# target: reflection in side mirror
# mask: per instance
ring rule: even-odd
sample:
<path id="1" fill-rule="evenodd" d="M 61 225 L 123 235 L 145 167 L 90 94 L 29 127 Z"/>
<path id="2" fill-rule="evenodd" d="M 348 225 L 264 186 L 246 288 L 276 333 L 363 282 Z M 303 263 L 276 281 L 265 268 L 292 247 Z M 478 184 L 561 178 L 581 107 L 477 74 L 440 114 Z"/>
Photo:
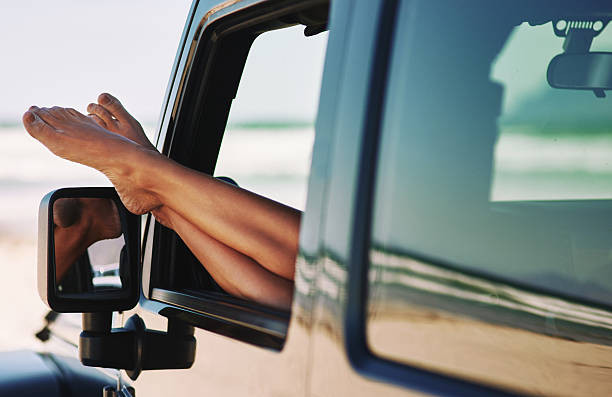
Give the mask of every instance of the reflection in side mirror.
<path id="1" fill-rule="evenodd" d="M 55 284 L 58 292 L 63 294 L 92 292 L 104 288 L 120 290 L 122 287 L 120 271 L 120 254 L 125 245 L 118 209 L 113 200 L 109 198 L 77 198 L 59 198 L 53 204 L 53 233 L 55 256 Z"/>
<path id="2" fill-rule="evenodd" d="M 591 52 L 587 53 L 566 53 L 555 56 L 551 61 L 548 67 L 547 76 L 547 80 L 550 86 L 554 88 L 581 90 L 593 90 L 597 97 L 605 97 L 604 90 L 608 90 L 612 89 L 612 53 L 606 52 Z"/>
<path id="3" fill-rule="evenodd" d="M 128 310 L 135 305 L 139 297 L 138 265 L 139 261 L 139 217 L 128 212 L 123 206 L 113 188 L 70 188 L 57 190 L 48 194 L 41 203 L 39 218 L 39 263 L 38 268 L 39 292 L 44 301 L 54 310 L 60 312 L 92 312 L 122 310 Z"/>

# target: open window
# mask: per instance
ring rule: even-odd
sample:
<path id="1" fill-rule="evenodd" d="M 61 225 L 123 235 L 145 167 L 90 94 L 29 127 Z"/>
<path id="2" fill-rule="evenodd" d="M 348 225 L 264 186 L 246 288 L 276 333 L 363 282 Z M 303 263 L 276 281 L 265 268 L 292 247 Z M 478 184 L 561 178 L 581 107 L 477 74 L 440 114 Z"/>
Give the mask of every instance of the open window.
<path id="1" fill-rule="evenodd" d="M 186 59 L 182 77 L 177 74 L 175 83 L 177 94 L 167 106 L 163 153 L 185 166 L 216 177 L 228 177 L 240 187 L 303 211 L 314 131 L 314 120 L 319 94 L 326 40 L 328 2 L 278 1 L 260 5 L 223 9 L 192 22 L 196 27 L 192 42 L 188 37 L 182 57 Z M 160 313 L 167 316 L 177 316 L 199 327 L 264 347 L 282 349 L 291 313 L 230 295 L 221 288 L 175 232 L 155 223 L 153 237 L 147 240 L 153 246 L 150 264 L 145 260 L 145 294 L 149 299 L 168 304 Z"/>

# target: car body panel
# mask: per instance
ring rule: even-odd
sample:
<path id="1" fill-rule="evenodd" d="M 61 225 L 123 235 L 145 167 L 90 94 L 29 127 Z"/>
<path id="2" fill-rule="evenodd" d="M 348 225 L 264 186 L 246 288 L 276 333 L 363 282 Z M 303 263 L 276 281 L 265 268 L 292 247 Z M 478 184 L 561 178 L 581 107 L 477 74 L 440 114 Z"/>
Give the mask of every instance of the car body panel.
<path id="1" fill-rule="evenodd" d="M 116 384 L 116 380 L 102 373 L 99 369 L 85 367 L 75 358 L 57 355 L 41 354 L 26 350 L 0 352 L 0 365 L 3 369 L 0 375 L 0 395 L 7 396 L 18 395 L 36 397 L 48 397 L 72 395 L 87 396 L 100 395 L 104 386 L 111 386 Z"/>

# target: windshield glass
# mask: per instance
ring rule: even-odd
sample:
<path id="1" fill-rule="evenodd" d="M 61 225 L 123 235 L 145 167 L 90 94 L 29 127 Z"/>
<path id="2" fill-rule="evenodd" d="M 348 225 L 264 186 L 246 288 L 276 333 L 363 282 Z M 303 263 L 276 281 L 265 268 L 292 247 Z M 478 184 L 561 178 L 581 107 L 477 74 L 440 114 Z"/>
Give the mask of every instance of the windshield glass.
<path id="1" fill-rule="evenodd" d="M 552 58 L 563 51 L 564 38 L 555 36 L 552 21 L 532 27 L 527 21 L 513 28 L 505 44 L 493 63 L 490 78 L 504 86 L 501 115 L 498 120 L 499 134 L 495 147 L 493 180 L 490 196 L 493 201 L 592 199 L 612 198 L 612 106 L 609 98 L 597 98 L 592 91 L 551 88 L 546 79 L 547 67 Z M 606 26 L 593 41 L 590 51 L 612 51 L 612 26 Z"/>
<path id="2" fill-rule="evenodd" d="M 566 38 L 558 35 L 552 27 L 560 20 L 607 20 L 612 4 L 574 2 L 570 8 L 540 6 L 543 2 L 521 2 L 475 1 L 464 7 L 450 2 L 414 2 L 405 5 L 403 18 L 411 18 L 395 35 L 383 116 L 372 231 L 373 251 L 422 261 L 451 269 L 557 296 L 609 305 L 612 301 L 612 111 L 611 98 L 592 91 L 551 88 L 547 81 L 547 66 L 556 55 L 564 53 Z M 612 28 L 601 22 L 599 35 L 593 39 L 590 51 L 612 51 Z M 585 32 L 591 24 L 580 22 L 577 26 Z"/>

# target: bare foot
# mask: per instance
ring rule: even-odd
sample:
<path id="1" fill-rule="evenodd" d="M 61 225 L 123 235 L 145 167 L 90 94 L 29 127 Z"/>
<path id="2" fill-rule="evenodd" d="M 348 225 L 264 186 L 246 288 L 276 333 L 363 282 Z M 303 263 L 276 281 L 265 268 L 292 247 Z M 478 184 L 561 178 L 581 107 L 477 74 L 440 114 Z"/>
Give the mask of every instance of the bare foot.
<path id="1" fill-rule="evenodd" d="M 33 106 L 23 116 L 23 123 L 29 134 L 42 143 L 55 154 L 65 159 L 83 164 L 96 169 L 105 174 L 115 187 L 122 201 L 128 210 L 136 214 L 143 214 L 161 205 L 159 199 L 144 187 L 142 183 L 148 169 L 154 169 L 154 163 L 161 160 L 162 155 L 125 137 L 107 130 L 97 124 L 89 117 L 84 115 L 73 109 L 68 109 L 57 107 L 49 108 L 40 108 Z"/>
<path id="2" fill-rule="evenodd" d="M 140 123 L 132 116 L 126 110 L 118 99 L 107 93 L 103 93 L 98 96 L 98 103 L 90 103 L 87 108 L 90 117 L 98 124 L 104 128 L 123 136 L 149 149 L 156 150 L 154 146 L 146 136 Z"/>
<path id="3" fill-rule="evenodd" d="M 111 131 L 127 138 L 141 145 L 146 148 L 157 151 L 155 147 L 148 139 L 140 123 L 128 112 L 117 98 L 108 93 L 101 93 L 97 99 L 97 103 L 90 103 L 87 108 L 88 116 L 99 125 Z M 170 218 L 165 216 L 164 206 L 160 206 L 152 211 L 157 221 L 167 227 L 171 227 Z"/>

